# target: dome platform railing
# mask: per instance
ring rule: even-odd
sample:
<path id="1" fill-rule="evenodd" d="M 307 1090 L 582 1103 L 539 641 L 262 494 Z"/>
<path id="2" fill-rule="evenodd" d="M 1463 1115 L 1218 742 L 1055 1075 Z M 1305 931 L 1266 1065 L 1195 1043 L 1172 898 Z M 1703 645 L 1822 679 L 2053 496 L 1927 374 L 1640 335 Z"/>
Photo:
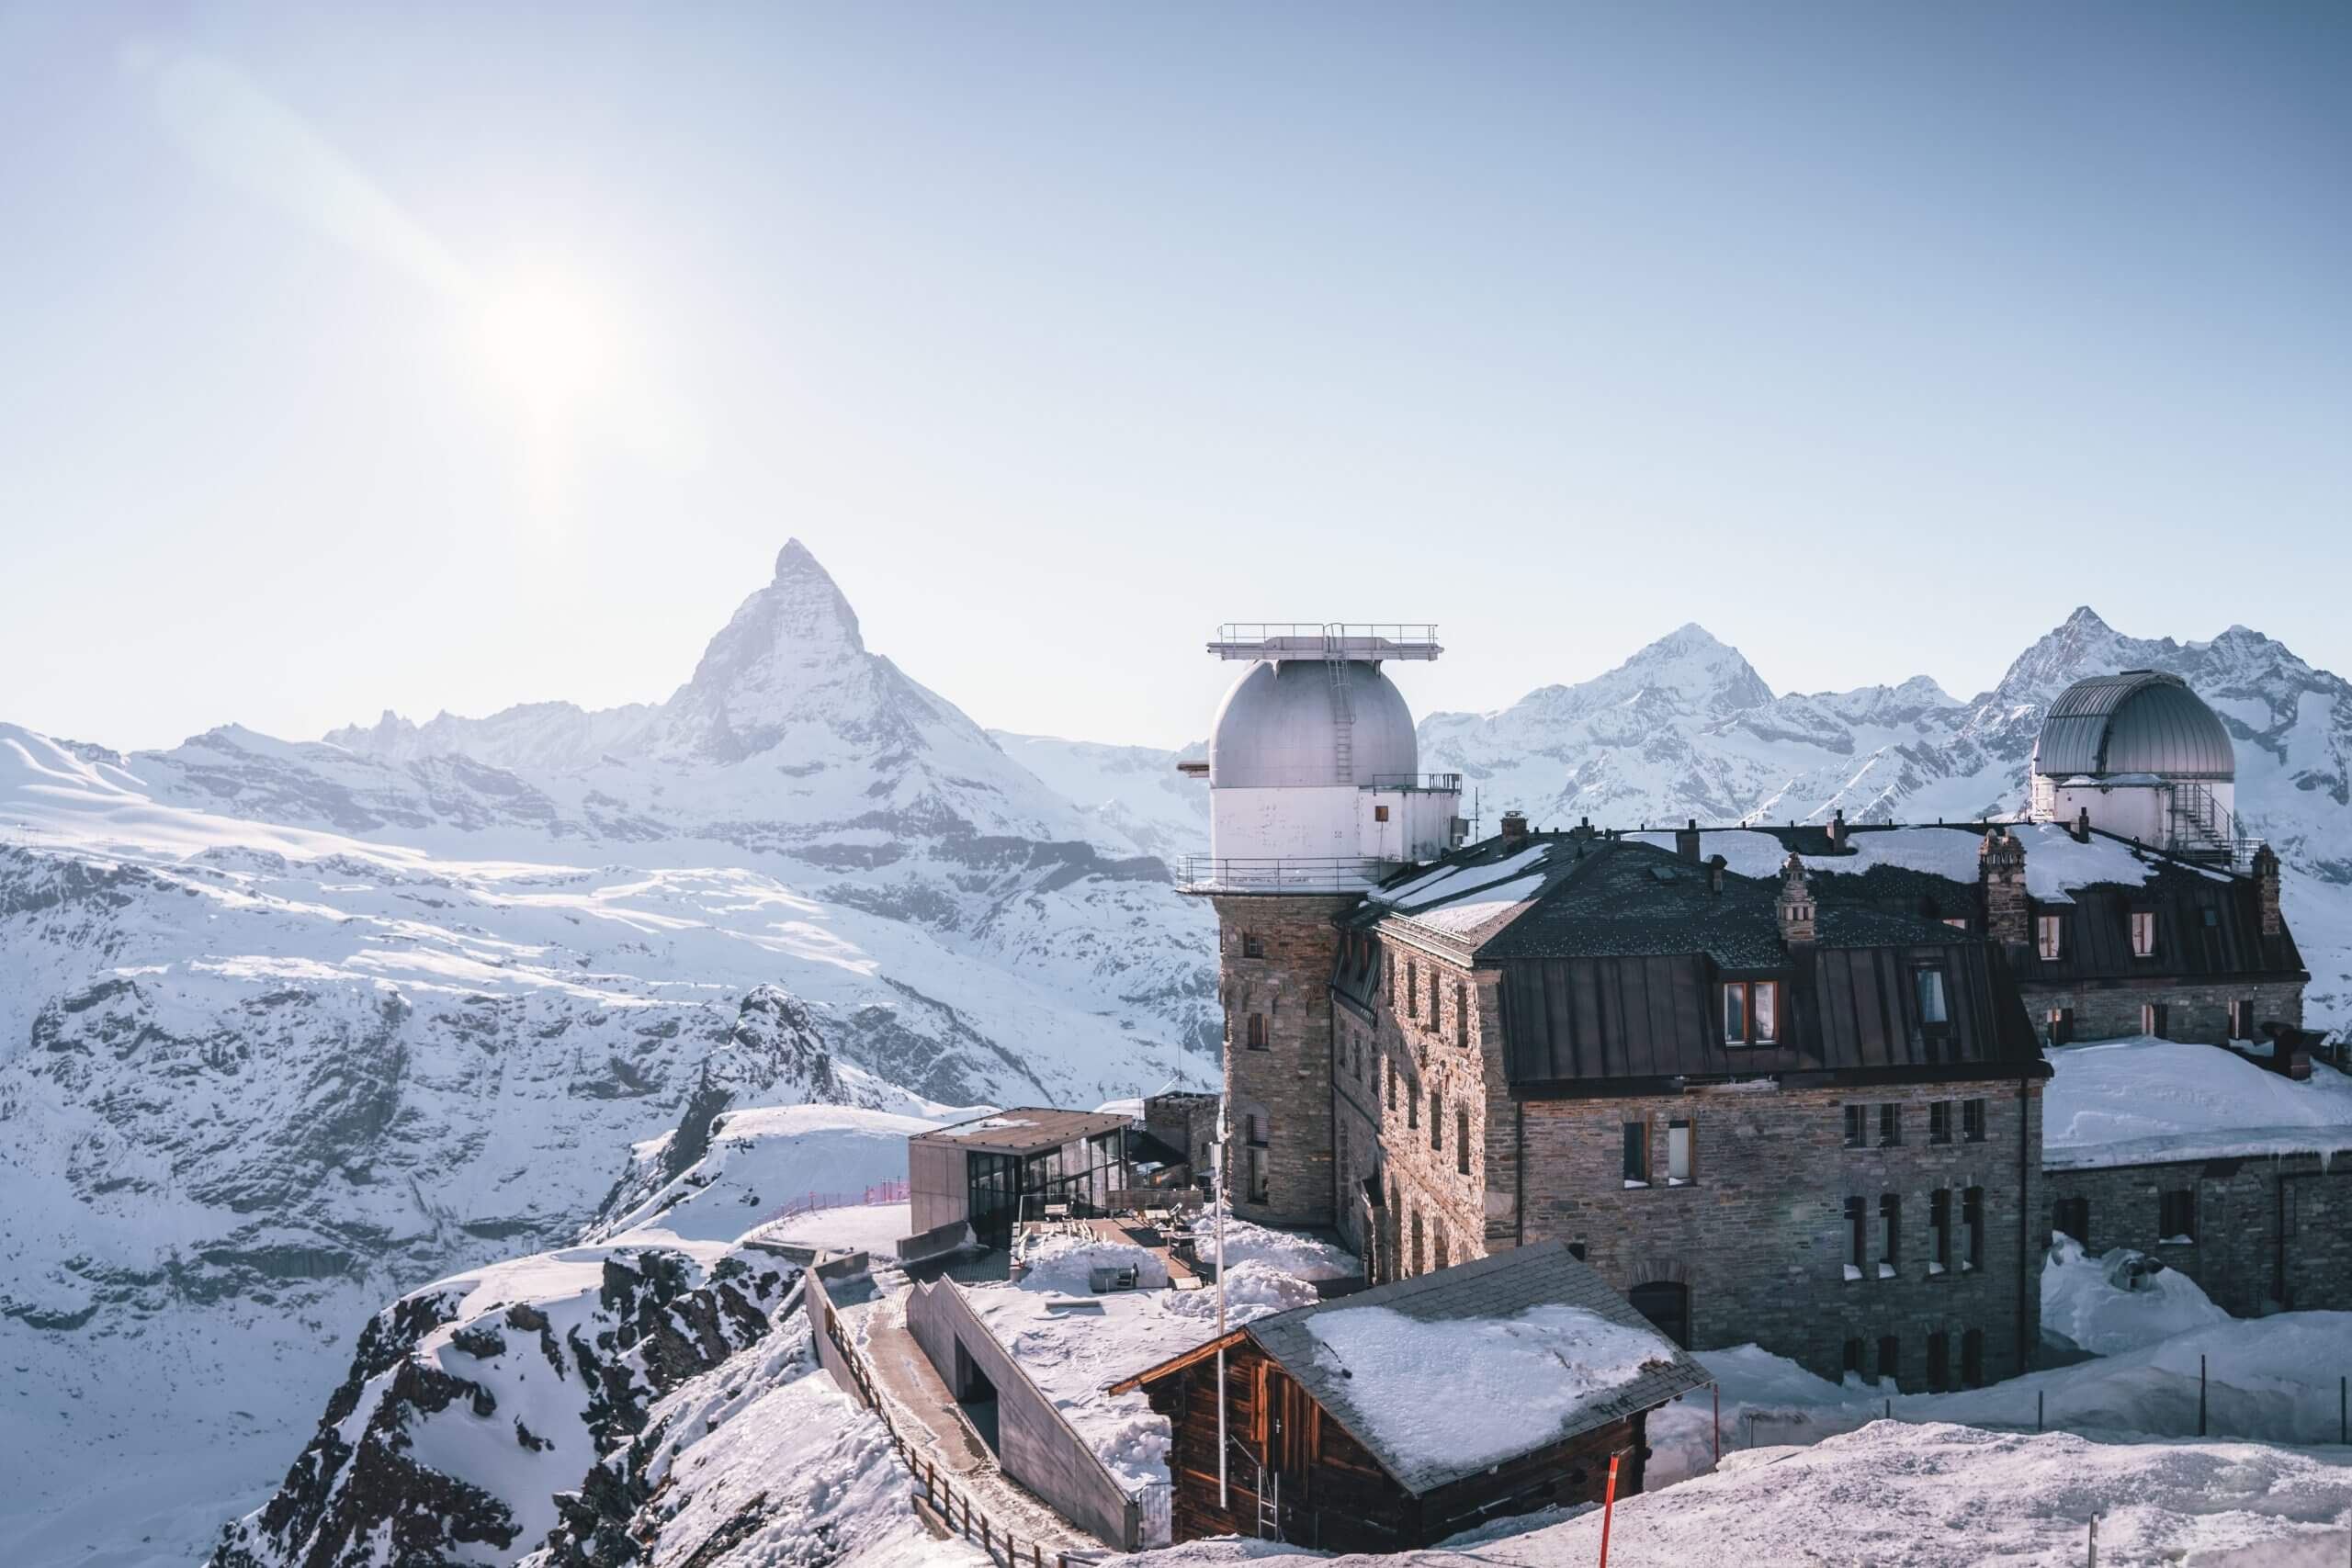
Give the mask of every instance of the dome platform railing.
<path id="1" fill-rule="evenodd" d="M 1435 660 L 1442 651 L 1435 623 L 1222 623 L 1205 651 L 1227 660 L 1272 660 L 1340 662 Z"/>
<path id="2" fill-rule="evenodd" d="M 1463 776 L 1460 773 L 1376 773 L 1357 786 L 1362 790 L 1385 792 L 1461 794 Z"/>
<path id="3" fill-rule="evenodd" d="M 1179 892 L 1259 894 L 1351 893 L 1366 891 L 1413 863 L 1400 860 L 1361 857 L 1219 857 L 1210 854 L 1181 855 L 1173 870 Z"/>

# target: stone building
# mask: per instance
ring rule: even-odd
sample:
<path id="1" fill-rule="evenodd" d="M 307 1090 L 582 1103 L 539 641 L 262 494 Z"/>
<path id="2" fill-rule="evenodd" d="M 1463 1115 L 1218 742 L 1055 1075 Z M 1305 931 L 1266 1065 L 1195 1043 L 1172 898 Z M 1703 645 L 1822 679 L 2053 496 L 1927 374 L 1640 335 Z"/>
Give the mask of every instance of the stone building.
<path id="1" fill-rule="evenodd" d="M 2226 732 L 2185 686 L 2139 671 L 2054 705 L 2033 796 L 2046 820 L 1926 827 L 1854 825 L 1537 833 L 1510 812 L 1498 837 L 1459 848 L 1458 780 L 1418 777 L 1408 716 L 1383 676 L 1293 639 L 1228 631 L 1211 650 L 1259 659 L 1221 708 L 1210 755 L 1215 853 L 1182 876 L 1219 914 L 1235 1208 L 1269 1220 L 1334 1224 L 1378 1280 L 1408 1278 L 1537 1240 L 1563 1241 L 1681 1344 L 1702 1349 L 1752 1339 L 1833 1379 L 1849 1371 L 1920 1389 L 1994 1381 L 2026 1369 L 2039 1344 L 2041 1254 L 2053 1219 L 2043 1168 L 2043 1043 L 2141 1035 L 2221 1044 L 2299 1027 L 2305 972 L 2279 911 L 2276 857 L 2240 836 L 2229 808 Z M 1382 716 L 1368 745 L 1343 720 L 1361 697 Z"/>

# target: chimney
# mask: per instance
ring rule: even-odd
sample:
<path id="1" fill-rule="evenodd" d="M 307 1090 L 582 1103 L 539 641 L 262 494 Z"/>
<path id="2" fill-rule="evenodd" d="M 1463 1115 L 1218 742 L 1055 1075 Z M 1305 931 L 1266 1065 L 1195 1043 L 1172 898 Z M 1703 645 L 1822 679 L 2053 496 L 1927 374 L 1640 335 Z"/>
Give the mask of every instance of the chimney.
<path id="1" fill-rule="evenodd" d="M 1832 852 L 1841 853 L 1848 849 L 1848 829 L 1841 807 L 1837 808 L 1828 826 L 1827 832 Z"/>
<path id="2" fill-rule="evenodd" d="M 1515 845 L 1522 843 L 1528 836 L 1528 823 L 1522 812 L 1516 810 L 1507 810 L 1500 815 L 1499 836 L 1505 845 Z"/>
<path id="3" fill-rule="evenodd" d="M 1709 889 L 1712 894 L 1721 895 L 1724 886 L 1724 876 L 1727 863 L 1725 857 L 1719 852 L 1709 857 L 1706 863 Z"/>
<path id="4" fill-rule="evenodd" d="M 2256 884 L 2260 913 L 2260 931 L 2266 938 L 2281 935 L 2282 926 L 2279 900 L 2280 891 L 2280 862 L 2275 853 L 2267 843 L 2257 846 L 2252 860 L 2252 872 Z"/>
<path id="5" fill-rule="evenodd" d="M 2078 807 L 2078 816 L 2076 821 L 2070 828 L 2071 836 L 2079 843 L 2087 843 L 2090 836 L 2090 822 L 2087 806 Z"/>
<path id="6" fill-rule="evenodd" d="M 1701 839 L 1694 818 L 1688 819 L 1685 829 L 1677 830 L 1675 837 L 1676 852 L 1680 859 L 1695 864 L 1700 862 Z"/>
<path id="7" fill-rule="evenodd" d="M 2026 887 L 2025 849 L 2022 842 L 1998 827 L 1987 830 L 1980 845 L 1980 883 L 1985 912 L 1987 938 L 2005 944 L 2021 946 L 2030 941 L 2029 907 Z"/>
<path id="8" fill-rule="evenodd" d="M 1816 937 L 1815 906 L 1807 883 L 1803 861 L 1792 851 L 1783 868 L 1783 883 L 1776 904 L 1781 935 L 1784 942 L 1792 947 L 1812 944 Z"/>

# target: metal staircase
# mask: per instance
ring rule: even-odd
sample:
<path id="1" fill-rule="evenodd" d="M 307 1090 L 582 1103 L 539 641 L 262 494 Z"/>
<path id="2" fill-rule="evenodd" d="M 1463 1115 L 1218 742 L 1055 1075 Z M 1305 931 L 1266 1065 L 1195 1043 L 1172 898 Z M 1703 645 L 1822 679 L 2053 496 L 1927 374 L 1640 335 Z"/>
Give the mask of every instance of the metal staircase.
<path id="1" fill-rule="evenodd" d="M 2218 863 L 2241 871 L 2249 867 L 2261 840 L 2242 836 L 2233 813 L 2222 805 L 2211 788 L 2200 783 L 2183 781 L 2169 784 L 2166 829 L 2168 841 L 2165 848 L 2184 858 Z"/>

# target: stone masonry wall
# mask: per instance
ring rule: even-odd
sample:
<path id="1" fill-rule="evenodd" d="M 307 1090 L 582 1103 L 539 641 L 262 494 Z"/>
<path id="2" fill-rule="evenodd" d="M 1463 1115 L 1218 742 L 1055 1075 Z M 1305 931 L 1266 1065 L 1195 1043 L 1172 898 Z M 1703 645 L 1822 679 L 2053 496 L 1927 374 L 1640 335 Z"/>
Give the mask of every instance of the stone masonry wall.
<path id="1" fill-rule="evenodd" d="M 2071 1008 L 2074 1012 L 2072 1039 L 2078 1042 L 2134 1036 L 2142 1032 L 2143 1003 L 2161 1003 L 2168 1009 L 2163 1037 L 2175 1041 L 2220 1043 L 2228 1039 L 2229 1006 L 2233 1001 L 2252 999 L 2256 1030 L 2265 1022 L 2278 1021 L 2301 1027 L 2303 1016 L 2301 982 L 2278 981 L 2196 985 L 2165 980 L 2086 982 L 2067 985 L 2026 984 L 2019 987 L 2030 1015 L 2046 1040 L 2049 1033 L 2048 1013 L 2053 1009 Z"/>
<path id="2" fill-rule="evenodd" d="M 1526 1240 L 1568 1240 L 1620 1291 L 1663 1280 L 1688 1287 L 1692 1346 L 1708 1349 L 1752 1340 L 1833 1381 L 1843 1373 L 1847 1341 L 1860 1340 L 1865 1376 L 1893 1375 L 1905 1390 L 1928 1387 L 1930 1333 L 1949 1335 L 1949 1379 L 1959 1382 L 1966 1331 L 1983 1333 L 1983 1378 L 1994 1382 L 2024 1371 L 2039 1339 L 2041 1213 L 2040 1198 L 2041 1084 L 2008 1081 L 1851 1089 L 1700 1089 L 1676 1097 L 1530 1101 L 1525 1104 Z M 1653 1125 L 1657 1179 L 1648 1188 L 1628 1189 L 1623 1173 L 1623 1123 L 1645 1119 Z M 1986 1138 L 1966 1142 L 1959 1103 L 1951 1111 L 1952 1143 L 1929 1143 L 1929 1102 L 1984 1100 Z M 1690 1121 L 1695 1151 L 1689 1186 L 1663 1184 L 1667 1122 Z M 1944 1272 L 1931 1270 L 1930 1193 L 1950 1192 L 1953 1265 Z M 1962 1193 L 1973 1186 L 1984 1191 L 1983 1267 L 1968 1270 Z M 1847 1198 L 1863 1200 L 1866 1246 L 1859 1278 L 1851 1270 Z M 1896 1251 L 1888 1260 L 1881 1242 L 1881 1198 L 1901 1199 Z M 1867 1145 L 1846 1146 L 1844 1107 L 1849 1100 L 1866 1106 Z M 1878 1147 L 1880 1104 L 1900 1106 L 1901 1145 Z M 1896 1366 L 1881 1367 L 1880 1339 L 1896 1338 Z"/>
<path id="3" fill-rule="evenodd" d="M 1333 1069 L 1342 1150 L 1342 1231 L 1362 1250 L 1356 1211 L 1362 1179 L 1377 1168 L 1383 1177 L 1387 1229 L 1374 1256 L 1382 1278 L 1397 1278 L 1485 1256 L 1495 1198 L 1489 1157 L 1489 1085 L 1500 1082 L 1499 1046 L 1487 1021 L 1499 1015 L 1494 971 L 1476 974 L 1406 943 L 1384 939 L 1378 1000 L 1369 1020 L 1351 1008 L 1337 1009 L 1340 1044 Z M 1502 1189 L 1504 1235 L 1509 1235 L 1510 1189 Z"/>
<path id="4" fill-rule="evenodd" d="M 2096 1254 L 2128 1247 L 2146 1253 L 2195 1280 L 2218 1305 L 2241 1317 L 2278 1310 L 2352 1310 L 2352 1162 L 2302 1156 L 2052 1169 L 2047 1173 L 2045 1225 L 2054 1230 L 2066 1200 L 2086 1203 L 2088 1235 L 2075 1238 Z M 2189 1243 L 2168 1242 L 2162 1227 L 2163 1194 L 2170 1190 L 2193 1192 L 2194 1222 Z"/>
<path id="5" fill-rule="evenodd" d="M 1264 1223 L 1307 1225 L 1332 1224 L 1334 1185 L 1330 977 L 1340 935 L 1333 920 L 1357 902 L 1351 896 L 1223 895 L 1212 898 L 1220 920 L 1220 971 L 1226 1025 L 1223 1063 L 1230 1105 L 1226 1166 L 1236 1213 Z M 1263 1046 L 1250 1044 L 1252 1016 L 1262 1020 Z"/>

